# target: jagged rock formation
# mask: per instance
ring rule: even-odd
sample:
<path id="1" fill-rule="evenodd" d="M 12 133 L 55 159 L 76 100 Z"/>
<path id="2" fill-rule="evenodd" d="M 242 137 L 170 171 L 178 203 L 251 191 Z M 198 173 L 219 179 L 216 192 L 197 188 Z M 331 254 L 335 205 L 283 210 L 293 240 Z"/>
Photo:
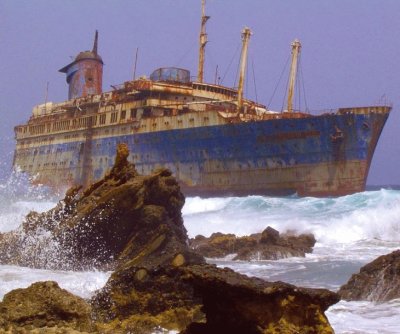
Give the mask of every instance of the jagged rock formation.
<path id="1" fill-rule="evenodd" d="M 211 258 L 221 258 L 234 253 L 233 260 L 244 260 L 248 261 L 255 260 L 275 260 L 290 257 L 304 257 L 306 253 L 311 253 L 316 241 L 312 234 L 305 234 L 297 235 L 290 233 L 281 234 L 276 230 L 268 226 L 262 233 L 253 234 L 249 236 L 239 237 L 232 234 L 213 233 L 209 238 L 199 235 L 194 238 L 189 240 L 189 244 L 192 249 L 206 257 Z"/>
<path id="2" fill-rule="evenodd" d="M 201 295 L 203 306 L 202 310 L 207 314 L 207 323 L 193 323 L 182 333 L 187 334 L 203 333 L 212 334 L 228 333 L 233 334 L 245 333 L 252 334 L 285 333 L 289 334 L 302 333 L 333 333 L 324 313 L 327 308 L 338 301 L 338 296 L 334 293 L 324 289 L 312 289 L 298 288 L 292 285 L 280 282 L 269 283 L 262 280 L 241 275 L 228 268 L 221 269 L 210 265 L 195 265 L 184 268 L 185 275 L 184 279 L 192 284 L 196 294 Z"/>
<path id="3" fill-rule="evenodd" d="M 101 321 L 100 329 L 104 333 L 113 333 L 119 330 L 127 331 L 142 327 L 143 333 L 150 333 L 153 328 L 157 326 L 169 329 L 184 329 L 181 334 L 214 334 L 227 333 L 231 334 L 242 333 L 250 334 L 281 333 L 321 333 L 334 334 L 324 313 L 329 306 L 339 301 L 338 294 L 324 289 L 307 289 L 280 282 L 269 282 L 239 274 L 230 269 L 223 269 L 207 264 L 175 265 L 144 271 L 138 267 L 126 267 L 116 271 L 110 279 L 105 288 L 94 298 L 92 303 L 97 319 Z"/>
<path id="4" fill-rule="evenodd" d="M 106 285 L 91 299 L 92 317 L 97 331 L 103 333 L 152 333 L 156 327 L 178 330 L 184 330 L 188 333 L 225 333 L 227 328 L 229 333 L 333 333 L 324 314 L 328 306 L 338 301 L 338 295 L 327 290 L 303 289 L 281 282 L 269 283 L 206 264 L 203 257 L 188 247 L 188 240 L 181 214 L 184 198 L 175 179 L 167 169 L 161 169 L 149 176 L 140 176 L 127 159 L 128 153 L 126 145 L 120 145 L 114 167 L 105 178 L 83 191 L 79 187 L 71 189 L 55 209 L 43 214 L 31 213 L 20 230 L 0 235 L 0 262 L 55 268 L 113 267 L 114 271 Z M 44 256 L 55 251 L 61 262 L 45 260 Z M 276 233 L 270 231 L 259 237 L 269 243 Z M 22 252 L 19 247 L 27 247 L 29 254 Z"/>
<path id="5" fill-rule="evenodd" d="M 400 249 L 389 254 L 381 256 L 370 263 L 364 266 L 360 269 L 359 273 L 352 275 L 348 282 L 342 286 L 338 292 L 341 298 L 345 300 L 363 300 L 383 302 L 393 299 L 400 298 Z"/>
<path id="6" fill-rule="evenodd" d="M 87 267 L 103 268 L 115 265 L 115 261 L 123 252 L 130 253 L 126 247 L 133 235 L 137 237 L 135 247 L 142 247 L 148 241 L 143 233 L 143 225 L 160 229 L 167 223 L 173 231 L 173 238 L 177 238 L 184 246 L 186 242 L 186 230 L 183 225 L 180 211 L 184 203 L 184 198 L 177 183 L 168 170 L 162 168 L 149 176 L 139 176 L 133 164 L 128 163 L 127 159 L 129 152 L 126 145 L 120 145 L 115 165 L 106 177 L 82 192 L 80 187 L 71 188 L 64 199 L 53 209 L 42 214 L 31 212 L 19 230 L 0 235 L 0 263 L 54 269 L 81 269 Z"/>
<path id="7" fill-rule="evenodd" d="M 60 288 L 56 282 L 47 281 L 36 283 L 25 289 L 16 289 L 6 294 L 0 304 L 0 331 L 15 333 L 34 333 L 35 329 L 39 333 L 70 333 L 91 332 L 94 328 L 91 318 L 91 308 L 89 304 L 82 299 Z"/>

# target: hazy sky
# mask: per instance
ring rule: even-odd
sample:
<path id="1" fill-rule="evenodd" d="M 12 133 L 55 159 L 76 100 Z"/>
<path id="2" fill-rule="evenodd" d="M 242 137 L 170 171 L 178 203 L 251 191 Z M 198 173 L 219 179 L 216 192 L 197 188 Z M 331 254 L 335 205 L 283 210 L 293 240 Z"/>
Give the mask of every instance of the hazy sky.
<path id="1" fill-rule="evenodd" d="M 393 104 L 393 111 L 383 132 L 372 163 L 368 184 L 400 184 L 400 140 L 398 107 L 400 103 L 399 88 L 400 63 L 398 54 L 400 50 L 400 0 L 208 0 L 206 13 L 212 17 L 207 26 L 209 43 L 206 50 L 205 80 L 213 82 L 217 65 L 219 75 L 226 86 L 234 86 L 238 62 L 241 30 L 247 25 L 253 32 L 250 44 L 248 77 L 245 94 L 277 110 L 281 110 L 285 93 L 287 70 L 270 104 L 273 93 L 290 53 L 290 44 L 297 37 L 302 43 L 301 65 L 308 109 L 317 111 L 341 107 L 371 105 L 385 100 Z M 28 120 L 33 105 L 44 102 L 47 81 L 49 85 L 48 101 L 65 101 L 68 92 L 65 75 L 57 71 L 67 64 L 81 51 L 92 49 L 94 30 L 99 29 L 99 52 L 104 62 L 103 90 L 110 90 L 110 86 L 132 79 L 135 51 L 139 48 L 137 75 L 149 75 L 156 68 L 167 66 L 187 67 L 196 76 L 198 53 L 198 34 L 200 22 L 200 0 L 0 0 L 0 152 L 3 159 L 1 165 L 3 171 L 10 168 L 14 146 L 13 127 Z M 303 108 L 305 99 L 301 97 Z"/>

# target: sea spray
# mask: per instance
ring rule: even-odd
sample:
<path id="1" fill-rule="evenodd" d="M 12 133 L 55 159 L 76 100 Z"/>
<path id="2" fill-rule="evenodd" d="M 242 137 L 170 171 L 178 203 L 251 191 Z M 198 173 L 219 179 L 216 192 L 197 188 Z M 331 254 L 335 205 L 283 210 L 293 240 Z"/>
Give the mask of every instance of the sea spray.
<path id="1" fill-rule="evenodd" d="M 36 211 L 41 212 L 46 211 L 55 206 L 60 196 L 52 193 L 50 189 L 42 185 L 31 185 L 30 180 L 26 174 L 14 171 L 0 185 L 0 232 L 3 233 L 16 229 L 23 221 L 25 216 L 31 211 Z"/>

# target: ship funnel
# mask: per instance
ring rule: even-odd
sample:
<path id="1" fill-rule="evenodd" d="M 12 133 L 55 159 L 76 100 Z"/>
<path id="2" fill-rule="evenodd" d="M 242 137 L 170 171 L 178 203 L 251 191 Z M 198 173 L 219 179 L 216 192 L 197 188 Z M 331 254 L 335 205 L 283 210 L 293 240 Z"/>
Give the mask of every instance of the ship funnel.
<path id="1" fill-rule="evenodd" d="M 69 86 L 68 99 L 72 99 L 82 97 L 93 94 L 102 94 L 102 85 L 103 63 L 102 59 L 98 54 L 98 32 L 96 29 L 93 47 L 92 51 L 83 51 L 78 54 L 73 62 L 60 69 L 59 72 L 66 73 L 66 80 Z"/>

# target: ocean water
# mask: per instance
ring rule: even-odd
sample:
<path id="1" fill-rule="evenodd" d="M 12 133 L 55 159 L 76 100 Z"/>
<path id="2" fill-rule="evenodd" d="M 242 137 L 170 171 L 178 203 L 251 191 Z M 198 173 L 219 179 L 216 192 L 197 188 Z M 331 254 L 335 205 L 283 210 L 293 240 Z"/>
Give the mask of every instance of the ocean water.
<path id="1" fill-rule="evenodd" d="M 308 232 L 314 234 L 317 240 L 313 253 L 303 258 L 293 258 L 276 261 L 232 261 L 228 258 L 209 261 L 223 267 L 229 267 L 241 273 L 262 278 L 271 281 L 283 281 L 305 287 L 326 288 L 335 291 L 365 264 L 379 256 L 400 248 L 400 190 L 378 189 L 339 198 L 324 198 L 272 197 L 252 196 L 240 198 L 235 197 L 202 199 L 198 198 L 187 198 L 183 211 L 184 222 L 190 237 L 200 234 L 208 236 L 214 232 L 234 233 L 238 235 L 246 235 L 258 232 L 270 226 L 282 232 L 290 230 L 300 233 Z M 379 334 L 400 333 L 400 300 L 394 300 L 386 303 L 358 302 L 340 302 L 329 309 L 326 313 L 332 326 L 337 334 L 381 333 Z M 61 287 L 88 299 L 98 289 L 104 285 L 111 273 L 98 271 L 80 272 L 43 270 L 5 265 L 0 265 L 0 299 L 9 291 L 16 288 L 26 287 L 34 282 L 42 280 L 56 280 Z M 0 183 L 0 232 L 6 232 L 18 227 L 30 210 L 44 211 L 54 206 L 59 197 L 51 196 L 45 187 L 32 187 L 20 174 L 15 174 Z"/>

